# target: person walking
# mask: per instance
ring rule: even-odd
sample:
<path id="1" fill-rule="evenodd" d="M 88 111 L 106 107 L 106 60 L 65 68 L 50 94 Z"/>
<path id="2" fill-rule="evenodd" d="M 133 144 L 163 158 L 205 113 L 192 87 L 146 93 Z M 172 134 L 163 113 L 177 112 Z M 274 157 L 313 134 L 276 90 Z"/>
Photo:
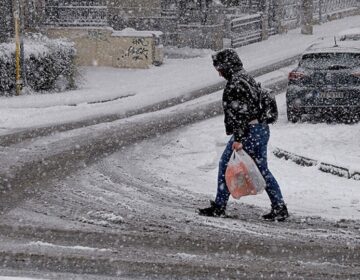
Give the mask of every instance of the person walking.
<path id="1" fill-rule="evenodd" d="M 259 95 L 252 85 L 257 85 L 256 81 L 244 70 L 242 62 L 235 50 L 231 49 L 225 49 L 218 52 L 212 56 L 214 68 L 218 71 L 220 76 L 224 77 L 227 81 L 222 100 L 223 104 L 225 129 L 227 135 L 232 135 L 226 146 L 219 163 L 217 192 L 215 201 L 210 201 L 210 207 L 198 209 L 199 215 L 206 216 L 225 216 L 225 212 L 230 194 L 226 185 L 225 176 L 227 165 L 234 149 L 239 150 L 244 149 L 255 162 L 266 182 L 266 191 L 271 202 L 271 212 L 263 216 L 264 220 L 279 221 L 283 221 L 290 216 L 289 214 L 278 183 L 268 168 L 267 157 L 267 146 L 270 135 L 269 125 L 261 119 Z"/>

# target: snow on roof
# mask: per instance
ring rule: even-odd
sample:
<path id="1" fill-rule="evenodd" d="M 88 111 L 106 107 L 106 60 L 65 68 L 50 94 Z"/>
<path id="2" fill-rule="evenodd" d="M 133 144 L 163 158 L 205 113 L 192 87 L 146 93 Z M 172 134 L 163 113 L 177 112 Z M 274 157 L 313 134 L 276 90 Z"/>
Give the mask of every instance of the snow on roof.
<path id="1" fill-rule="evenodd" d="M 337 35 L 341 36 L 348 35 L 359 35 L 360 37 L 360 27 L 354 27 L 356 28 L 352 28 L 344 30 L 338 33 L 340 34 Z"/>
<path id="2" fill-rule="evenodd" d="M 355 52 L 360 53 L 360 41 L 336 41 L 336 43 L 334 39 L 325 38 L 325 39 L 320 40 L 310 46 L 305 50 L 304 54 L 312 53 L 316 53 L 337 52 Z"/>
<path id="3" fill-rule="evenodd" d="M 338 33 L 338 37 L 339 36 L 341 41 L 359 41 L 360 43 L 360 27 L 356 27 L 354 28 L 350 28 L 342 31 Z"/>

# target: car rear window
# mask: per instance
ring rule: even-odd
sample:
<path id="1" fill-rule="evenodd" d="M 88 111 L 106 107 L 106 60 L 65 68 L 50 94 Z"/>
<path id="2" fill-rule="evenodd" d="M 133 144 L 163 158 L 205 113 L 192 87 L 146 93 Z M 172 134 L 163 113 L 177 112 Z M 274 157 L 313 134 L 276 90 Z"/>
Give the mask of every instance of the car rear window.
<path id="1" fill-rule="evenodd" d="M 302 67 L 314 69 L 342 69 L 349 68 L 360 67 L 360 53 L 314 53 L 308 54 L 303 55 L 300 63 Z"/>

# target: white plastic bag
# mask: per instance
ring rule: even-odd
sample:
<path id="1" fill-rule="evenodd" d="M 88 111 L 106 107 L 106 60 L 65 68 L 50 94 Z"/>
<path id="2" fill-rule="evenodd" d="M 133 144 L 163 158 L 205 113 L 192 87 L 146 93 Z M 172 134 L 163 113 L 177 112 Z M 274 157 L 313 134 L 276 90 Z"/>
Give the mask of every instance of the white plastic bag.
<path id="1" fill-rule="evenodd" d="M 262 192 L 265 189 L 266 185 L 265 181 L 261 173 L 253 160 L 244 150 L 236 151 L 234 150 L 228 163 L 225 175 L 226 182 L 228 189 L 231 194 L 233 198 L 238 199 L 243 196 L 250 195 L 255 195 Z"/>

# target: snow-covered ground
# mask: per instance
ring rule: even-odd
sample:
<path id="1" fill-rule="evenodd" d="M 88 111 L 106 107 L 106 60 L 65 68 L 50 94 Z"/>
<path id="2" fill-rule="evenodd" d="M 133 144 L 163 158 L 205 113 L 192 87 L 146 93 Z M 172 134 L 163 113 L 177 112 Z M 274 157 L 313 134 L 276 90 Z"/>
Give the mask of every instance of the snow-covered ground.
<path id="1" fill-rule="evenodd" d="M 188 93 L 189 91 L 202 88 L 222 80 L 213 69 L 210 56 L 213 51 L 209 50 L 200 52 L 200 57 L 185 59 L 166 59 L 164 64 L 160 67 L 153 67 L 147 70 L 119 69 L 94 67 L 81 69 L 81 83 L 78 90 L 59 93 L 26 95 L 17 97 L 0 97 L 0 135 L 16 130 L 69 122 L 116 113 L 120 114 Z M 333 36 L 346 29 L 359 26 L 360 16 L 355 16 L 314 26 L 314 35 L 301 35 L 299 29 L 292 30 L 285 34 L 271 36 L 268 40 L 242 47 L 238 51 L 247 70 L 253 70 L 299 54 L 314 41 L 323 36 Z M 190 49 L 184 49 L 184 55 L 192 56 Z"/>
<path id="2" fill-rule="evenodd" d="M 302 167 L 292 162 L 276 158 L 271 152 L 274 147 L 281 147 L 287 150 L 307 155 L 315 159 L 344 164 L 360 169 L 360 149 L 359 145 L 360 131 L 360 124 L 353 125 L 337 124 L 330 125 L 305 123 L 299 124 L 289 124 L 286 120 L 285 109 L 285 100 L 284 93 L 278 96 L 277 101 L 280 108 L 280 118 L 278 123 L 271 126 L 271 137 L 269 145 L 269 167 L 281 186 L 283 194 L 291 213 L 303 216 L 319 216 L 329 219 L 360 219 L 360 181 L 342 178 L 332 175 L 320 172 L 317 167 Z M 174 132 L 167 136 L 163 140 L 157 139 L 153 140 L 147 150 L 156 151 L 144 157 L 144 164 L 152 174 L 159 174 L 162 178 L 172 184 L 198 193 L 212 196 L 216 195 L 216 186 L 218 161 L 229 137 L 224 134 L 223 116 L 201 122 Z M 262 195 L 242 197 L 239 202 L 263 207 L 265 211 L 271 205 L 265 191 Z"/>

